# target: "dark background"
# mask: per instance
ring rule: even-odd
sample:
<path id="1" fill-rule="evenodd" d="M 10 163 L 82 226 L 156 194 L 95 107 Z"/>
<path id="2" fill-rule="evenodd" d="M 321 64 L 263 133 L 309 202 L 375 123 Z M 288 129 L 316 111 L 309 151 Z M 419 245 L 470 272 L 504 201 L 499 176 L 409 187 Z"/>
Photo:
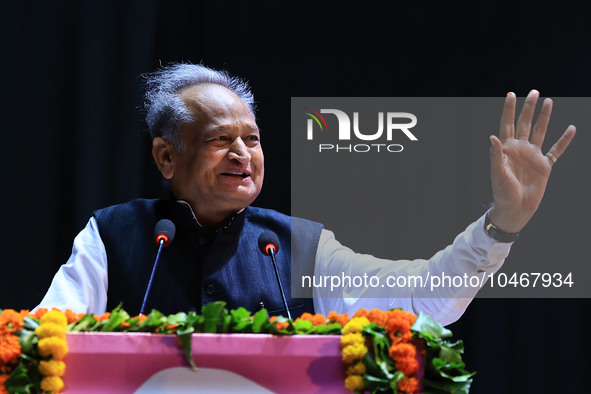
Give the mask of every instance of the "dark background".
<path id="1" fill-rule="evenodd" d="M 265 186 L 255 205 L 290 212 L 290 98 L 296 96 L 502 96 L 510 90 L 523 97 L 533 87 L 546 96 L 591 96 L 591 6 L 566 2 L 364 2 L 345 7 L 342 2 L 321 6 L 317 2 L 265 3 L 254 6 L 222 2 L 174 1 L 31 2 L 3 1 L 0 6 L 2 92 L 0 109 L 2 117 L 3 223 L 0 236 L 4 243 L 0 281 L 0 307 L 32 308 L 40 301 L 56 270 L 69 256 L 73 237 L 83 228 L 94 209 L 140 197 L 156 197 L 162 194 L 162 183 L 150 156 L 150 144 L 142 118 L 141 75 L 171 61 L 201 62 L 215 68 L 223 68 L 250 81 L 254 89 L 267 164 Z M 468 369 L 477 371 L 473 393 L 586 393 L 589 346 L 587 342 L 589 299 L 476 299 L 461 320 L 449 327 L 465 342 Z M 584 214 L 590 201 L 568 194 L 545 209 L 560 219 L 562 206 L 576 204 Z M 578 230 L 539 222 L 549 230 L 539 243 L 553 243 Z M 396 235 L 407 255 L 420 253 L 427 232 L 422 240 Z M 572 159 L 582 166 L 589 166 L 586 147 L 579 146 Z M 462 210 L 452 198 L 444 209 Z M 430 218 L 418 217 L 417 225 L 427 227 Z M 589 184 L 590 179 L 572 179 L 577 184 Z M 554 177 L 565 179 L 568 174 L 555 171 Z M 436 242 L 447 242 L 439 235 Z M 554 138 L 563 130 L 554 130 Z"/>

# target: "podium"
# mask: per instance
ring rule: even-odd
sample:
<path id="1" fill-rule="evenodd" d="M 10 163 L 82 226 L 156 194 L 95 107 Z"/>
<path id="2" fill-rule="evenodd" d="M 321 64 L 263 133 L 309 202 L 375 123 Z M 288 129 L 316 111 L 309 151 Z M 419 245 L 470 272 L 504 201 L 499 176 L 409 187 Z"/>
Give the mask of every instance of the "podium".
<path id="1" fill-rule="evenodd" d="M 340 336 L 311 335 L 277 336 L 262 334 L 192 334 L 192 355 L 198 370 L 193 372 L 187 365 L 183 353 L 178 345 L 176 336 L 145 333 L 67 333 L 69 351 L 66 360 L 65 391 L 75 393 L 177 393 L 186 392 L 247 393 L 350 393 L 344 386 L 345 377 L 340 348 Z"/>

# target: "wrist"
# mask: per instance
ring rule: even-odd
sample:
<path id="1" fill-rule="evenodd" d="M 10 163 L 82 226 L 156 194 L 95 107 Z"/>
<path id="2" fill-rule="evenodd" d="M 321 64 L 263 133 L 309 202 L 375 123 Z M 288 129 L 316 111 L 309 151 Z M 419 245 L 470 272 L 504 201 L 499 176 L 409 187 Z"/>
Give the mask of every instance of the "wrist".
<path id="1" fill-rule="evenodd" d="M 519 237 L 519 231 L 510 233 L 505 231 L 499 227 L 491 220 L 490 215 L 491 211 L 487 212 L 485 218 L 484 229 L 487 234 L 492 238 L 500 242 L 507 243 L 516 241 Z"/>

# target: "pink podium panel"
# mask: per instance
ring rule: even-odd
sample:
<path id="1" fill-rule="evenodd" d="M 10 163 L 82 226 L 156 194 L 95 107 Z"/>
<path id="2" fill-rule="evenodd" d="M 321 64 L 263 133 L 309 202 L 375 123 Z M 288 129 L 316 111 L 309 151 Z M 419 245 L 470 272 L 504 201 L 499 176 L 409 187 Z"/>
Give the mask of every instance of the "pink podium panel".
<path id="1" fill-rule="evenodd" d="M 194 334 L 192 341 L 192 355 L 198 368 L 196 372 L 188 368 L 175 336 L 143 333 L 68 333 L 67 338 L 69 349 L 66 359 L 65 390 L 74 393 L 173 393 L 177 392 L 308 393 L 347 393 L 344 384 L 344 371 L 340 349 L 340 336 L 318 336 L 314 335 L 276 336 L 261 334 Z"/>

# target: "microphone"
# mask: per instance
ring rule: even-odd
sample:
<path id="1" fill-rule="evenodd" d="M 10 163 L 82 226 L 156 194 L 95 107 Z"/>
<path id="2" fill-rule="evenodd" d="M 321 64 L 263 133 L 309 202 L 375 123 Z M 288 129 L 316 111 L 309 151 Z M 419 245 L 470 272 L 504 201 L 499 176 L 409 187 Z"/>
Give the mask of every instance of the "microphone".
<path id="1" fill-rule="evenodd" d="M 279 288 L 282 297 L 283 303 L 287 313 L 289 319 L 291 320 L 291 315 L 287 303 L 281 281 L 278 271 L 276 263 L 275 256 L 279 250 L 279 240 L 276 234 L 268 230 L 261 233 L 258 239 L 258 246 L 262 253 L 271 257 Z"/>
<path id="2" fill-rule="evenodd" d="M 150 291 L 160 257 L 163 247 L 169 246 L 174 238 L 176 231 L 175 226 L 173 222 L 167 219 L 161 219 L 156 223 L 154 232 L 154 236 L 155 242 L 159 245 L 158 250 L 150 277 L 139 314 L 141 315 L 145 313 L 144 312 L 145 307 Z"/>

